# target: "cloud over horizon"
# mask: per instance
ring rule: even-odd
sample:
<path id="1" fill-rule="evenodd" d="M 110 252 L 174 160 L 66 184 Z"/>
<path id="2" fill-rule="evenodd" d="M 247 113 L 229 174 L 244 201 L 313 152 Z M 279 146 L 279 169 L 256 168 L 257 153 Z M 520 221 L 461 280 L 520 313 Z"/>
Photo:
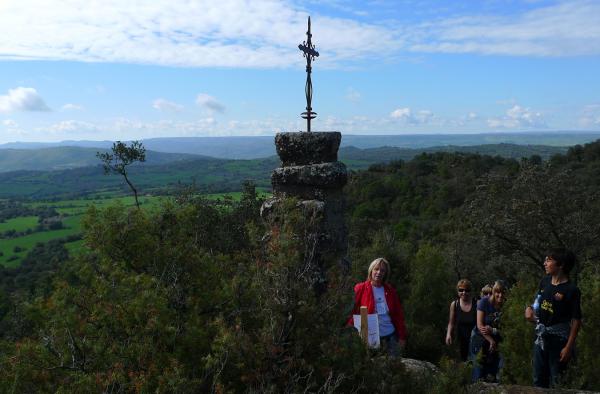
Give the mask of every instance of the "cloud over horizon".
<path id="1" fill-rule="evenodd" d="M 42 98 L 37 92 L 36 89 L 27 87 L 18 87 L 14 89 L 9 89 L 6 95 L 0 95 L 0 113 L 7 113 L 19 111 L 34 111 L 44 112 L 51 111 Z"/>
<path id="2" fill-rule="evenodd" d="M 421 110 L 414 112 L 409 108 L 398 108 L 390 113 L 390 117 L 394 119 L 402 122 L 409 125 L 413 125 L 426 124 L 431 121 L 434 117 L 433 113 L 428 110 Z"/>
<path id="3" fill-rule="evenodd" d="M 531 128 L 542 129 L 548 127 L 541 112 L 532 111 L 531 109 L 522 107 L 518 105 L 515 105 L 507 110 L 504 116 L 500 117 L 489 118 L 487 121 L 488 126 L 495 129 L 504 129 Z"/>
<path id="4" fill-rule="evenodd" d="M 592 128 L 600 126 L 600 104 L 590 104 L 592 105 L 587 105 L 582 109 L 581 114 L 579 121 L 580 126 L 587 128 Z"/>
<path id="5" fill-rule="evenodd" d="M 160 98 L 153 101 L 152 107 L 157 110 L 165 112 L 180 112 L 184 109 L 183 105 L 178 104 L 174 102 Z"/>

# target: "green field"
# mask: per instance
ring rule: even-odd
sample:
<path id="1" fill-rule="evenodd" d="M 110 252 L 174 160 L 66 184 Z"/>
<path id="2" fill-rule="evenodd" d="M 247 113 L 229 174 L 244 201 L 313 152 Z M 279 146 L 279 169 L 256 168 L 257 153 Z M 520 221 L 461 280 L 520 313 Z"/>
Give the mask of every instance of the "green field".
<path id="1" fill-rule="evenodd" d="M 36 243 L 77 235 L 81 233 L 81 219 L 91 204 L 99 208 L 105 208 L 118 202 L 126 206 L 134 207 L 135 203 L 133 196 L 111 196 L 106 193 L 98 193 L 94 198 L 84 199 L 75 199 L 55 201 L 39 201 L 27 203 L 31 207 L 52 207 L 60 214 L 64 229 L 35 232 L 15 238 L 0 239 L 0 264 L 6 267 L 16 267 Z M 38 216 L 25 216 L 11 219 L 0 223 L 0 234 L 10 229 L 22 233 L 28 229 L 34 230 L 38 224 Z M 144 209 L 153 209 L 171 197 L 155 196 L 139 196 L 140 205 Z M 240 192 L 218 193 L 203 195 L 210 200 L 226 200 L 239 201 L 242 195 L 241 191 Z M 71 254 L 76 253 L 86 247 L 82 240 L 71 242 L 64 244 Z M 258 196 L 265 198 L 271 196 L 267 191 L 257 190 Z"/>
<path id="2" fill-rule="evenodd" d="M 106 207 L 119 201 L 126 206 L 134 206 L 134 197 L 113 197 L 111 198 L 66 200 L 56 201 L 40 201 L 27 204 L 32 207 L 46 206 L 52 207 L 62 216 L 61 220 L 64 228 L 56 230 L 36 232 L 18 237 L 6 239 L 0 239 L 0 264 L 6 267 L 14 267 L 19 265 L 21 261 L 37 242 L 43 243 L 55 239 L 63 238 L 81 233 L 81 220 L 83 215 L 92 204 L 100 208 Z M 0 223 L 0 233 L 10 229 L 21 232 L 29 228 L 34 229 L 38 223 L 38 218 L 34 216 L 14 218 Z M 141 207 L 148 208 L 155 207 L 160 203 L 161 197 L 145 196 L 140 198 Z M 83 241 L 77 241 L 65 244 L 69 252 L 76 252 L 83 247 Z"/>
<path id="3" fill-rule="evenodd" d="M 24 217 L 21 217 L 10 219 L 4 222 L 0 222 L 0 234 L 8 230 L 14 230 L 18 232 L 22 232 L 31 229 L 33 230 L 38 224 L 38 216 L 28 216 Z"/>

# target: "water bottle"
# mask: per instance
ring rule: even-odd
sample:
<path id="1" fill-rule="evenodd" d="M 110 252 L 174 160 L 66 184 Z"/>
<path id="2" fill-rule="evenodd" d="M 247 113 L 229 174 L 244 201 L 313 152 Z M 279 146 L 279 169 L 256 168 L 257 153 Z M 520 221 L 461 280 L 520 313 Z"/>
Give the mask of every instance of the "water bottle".
<path id="1" fill-rule="evenodd" d="M 539 318 L 540 304 L 541 295 L 539 292 L 536 297 L 532 306 L 534 313 L 536 318 Z"/>

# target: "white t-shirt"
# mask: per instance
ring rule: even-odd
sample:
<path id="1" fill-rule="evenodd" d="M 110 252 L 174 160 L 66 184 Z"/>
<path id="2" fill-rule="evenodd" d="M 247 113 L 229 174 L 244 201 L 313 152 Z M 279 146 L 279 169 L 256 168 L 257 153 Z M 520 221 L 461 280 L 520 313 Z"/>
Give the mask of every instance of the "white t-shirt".
<path id="1" fill-rule="evenodd" d="M 392 323 L 391 318 L 389 314 L 389 309 L 385 297 L 385 291 L 383 286 L 378 287 L 372 286 L 378 317 L 379 327 L 379 334 L 381 337 L 389 335 L 393 333 L 395 329 Z"/>

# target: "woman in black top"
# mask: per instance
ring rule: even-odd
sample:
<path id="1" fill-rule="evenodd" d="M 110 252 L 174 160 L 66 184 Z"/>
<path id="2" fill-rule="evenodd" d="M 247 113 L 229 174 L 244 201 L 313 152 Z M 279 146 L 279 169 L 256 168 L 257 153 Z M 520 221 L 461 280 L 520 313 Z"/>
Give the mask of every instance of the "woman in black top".
<path id="1" fill-rule="evenodd" d="M 446 344 L 451 345 L 453 341 L 453 335 L 456 327 L 458 343 L 459 341 L 461 360 L 466 361 L 468 356 L 470 335 L 472 330 L 476 323 L 476 311 L 475 300 L 472 294 L 472 286 L 470 281 L 466 279 L 461 279 L 456 286 L 458 295 L 458 298 L 450 304 L 449 321 L 447 329 Z"/>
<path id="2" fill-rule="evenodd" d="M 565 370 L 567 363 L 571 359 L 575 342 L 581 323 L 580 290 L 569 279 L 569 274 L 575 263 L 576 259 L 574 253 L 562 248 L 550 251 L 545 259 L 544 266 L 547 275 L 542 279 L 534 304 L 526 308 L 525 315 L 526 319 L 536 324 L 536 339 L 534 347 L 534 385 L 540 387 L 547 387 L 556 385 L 560 374 Z"/>

